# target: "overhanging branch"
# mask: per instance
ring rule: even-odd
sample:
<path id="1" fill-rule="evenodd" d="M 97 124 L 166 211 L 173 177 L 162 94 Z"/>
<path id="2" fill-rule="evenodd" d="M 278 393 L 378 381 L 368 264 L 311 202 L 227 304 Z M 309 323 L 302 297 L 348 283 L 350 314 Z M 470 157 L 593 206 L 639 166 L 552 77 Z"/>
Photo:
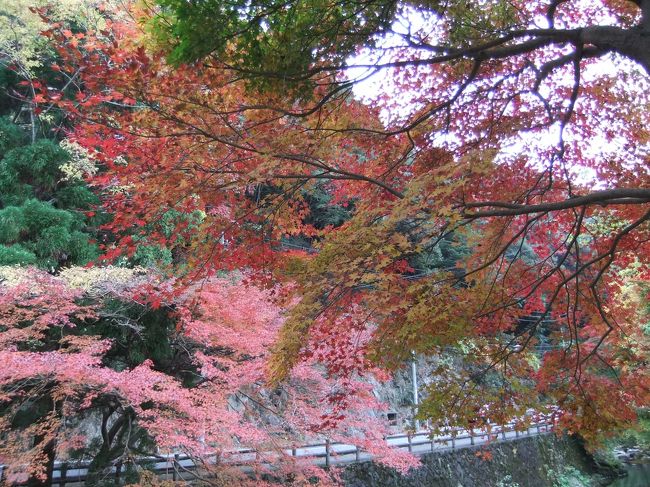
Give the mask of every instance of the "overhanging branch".
<path id="1" fill-rule="evenodd" d="M 650 203 L 650 189 L 644 188 L 624 188 L 599 191 L 592 192 L 586 195 L 560 201 L 536 204 L 520 204 L 498 201 L 476 202 L 466 203 L 462 206 L 466 209 L 479 208 L 493 208 L 483 211 L 463 211 L 463 217 L 470 219 L 493 217 L 514 216 L 534 213 L 558 211 L 585 206 L 596 205 L 605 206 L 615 204 L 645 204 Z"/>

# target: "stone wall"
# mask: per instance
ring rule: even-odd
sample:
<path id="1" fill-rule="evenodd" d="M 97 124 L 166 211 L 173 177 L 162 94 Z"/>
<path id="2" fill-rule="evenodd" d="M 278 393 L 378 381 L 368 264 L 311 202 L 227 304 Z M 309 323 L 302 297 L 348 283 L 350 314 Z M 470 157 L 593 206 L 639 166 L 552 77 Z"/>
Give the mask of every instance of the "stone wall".
<path id="1" fill-rule="evenodd" d="M 343 475 L 346 487 L 561 487 L 573 487 L 605 485 L 610 482 L 596 472 L 596 468 L 591 458 L 573 438 L 558 438 L 553 435 L 536 436 L 505 443 L 499 443 L 477 449 L 467 449 L 430 454 L 421 457 L 423 465 L 405 477 L 393 470 L 373 463 L 358 464 L 347 467 Z M 489 461 L 476 455 L 480 452 L 489 452 L 492 457 Z"/>

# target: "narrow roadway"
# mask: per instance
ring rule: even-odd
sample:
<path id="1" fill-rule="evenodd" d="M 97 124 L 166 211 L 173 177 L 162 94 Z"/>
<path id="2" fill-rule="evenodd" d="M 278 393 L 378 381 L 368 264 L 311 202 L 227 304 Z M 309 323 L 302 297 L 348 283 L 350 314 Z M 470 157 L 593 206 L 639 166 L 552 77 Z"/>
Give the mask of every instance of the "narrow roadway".
<path id="1" fill-rule="evenodd" d="M 489 432 L 482 430 L 469 431 L 461 429 L 449 430 L 440 436 L 430 437 L 428 431 L 420 431 L 411 435 L 405 433 L 387 436 L 385 440 L 390 446 L 411 452 L 416 455 L 421 455 L 458 449 L 472 448 L 490 443 L 512 441 L 526 437 L 550 433 L 553 429 L 552 422 L 543 419 L 519 431 L 515 430 L 512 423 L 504 427 L 496 426 Z M 298 458 L 310 458 L 314 464 L 324 467 L 371 461 L 374 459 L 372 455 L 351 444 L 325 443 L 306 445 L 284 450 L 280 453 L 265 454 L 265 459 L 282 454 Z M 155 471 L 161 478 L 174 479 L 193 478 L 200 465 L 187 455 L 174 454 L 138 459 L 137 464 L 146 464 L 146 469 Z M 52 485 L 72 487 L 83 485 L 88 471 L 88 462 L 72 462 L 68 463 L 56 461 L 54 469 Z M 249 449 L 241 449 L 229 456 L 226 462 L 239 465 L 245 471 L 249 469 L 248 465 L 257 458 L 257 451 Z M 106 480 L 112 477 L 116 480 L 121 476 L 123 466 L 114 466 L 106 475 Z M 216 462 L 216 456 L 205 460 L 209 462 Z"/>

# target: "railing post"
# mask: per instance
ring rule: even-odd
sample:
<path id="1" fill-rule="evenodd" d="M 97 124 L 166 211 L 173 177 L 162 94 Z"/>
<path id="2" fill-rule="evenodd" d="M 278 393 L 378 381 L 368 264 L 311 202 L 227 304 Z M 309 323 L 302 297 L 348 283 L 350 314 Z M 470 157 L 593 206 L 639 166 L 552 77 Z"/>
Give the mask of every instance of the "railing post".
<path id="1" fill-rule="evenodd" d="M 68 466 L 67 462 L 65 462 L 61 464 L 60 471 L 59 487 L 64 487 L 66 483 L 67 470 Z"/>
<path id="2" fill-rule="evenodd" d="M 178 479 L 178 471 L 179 463 L 178 461 L 179 457 L 179 453 L 175 453 L 172 462 L 173 471 L 172 472 L 172 480 L 175 481 Z"/>
<path id="3" fill-rule="evenodd" d="M 470 435 L 470 439 L 471 445 L 475 445 L 475 441 L 473 429 L 470 429 L 469 431 Z"/>
<path id="4" fill-rule="evenodd" d="M 411 452 L 412 452 L 412 436 L 410 432 L 408 432 L 407 435 L 408 447 L 408 451 Z"/>
<path id="5" fill-rule="evenodd" d="M 515 428 L 515 435 L 517 439 L 519 436 L 519 432 L 516 428 L 516 425 Z"/>
<path id="6" fill-rule="evenodd" d="M 297 450 L 296 447 L 292 447 L 291 451 L 291 455 L 294 457 L 296 457 Z"/>
<path id="7" fill-rule="evenodd" d="M 77 464 L 77 469 L 76 482 L 80 483 L 85 482 L 88 476 L 89 471 L 90 461 L 83 461 Z M 82 472 L 85 470 L 85 473 Z M 71 479 L 72 481 L 72 477 L 71 475 Z"/>
<path id="8" fill-rule="evenodd" d="M 431 452 L 433 452 L 435 448 L 434 441 L 435 443 L 435 440 L 433 436 L 430 437 L 431 447 Z M 432 434 L 431 432 L 430 434 Z"/>
<path id="9" fill-rule="evenodd" d="M 451 439 L 452 445 L 452 449 L 455 449 L 455 432 L 452 428 L 452 434 Z"/>
<path id="10" fill-rule="evenodd" d="M 358 446 L 355 446 L 356 450 L 355 451 L 355 461 L 358 462 L 359 462 L 360 458 L 360 450 Z"/>
<path id="11" fill-rule="evenodd" d="M 501 435 L 503 440 L 506 440 L 506 425 L 502 425 L 501 428 Z"/>
<path id="12" fill-rule="evenodd" d="M 539 421 L 536 425 L 537 433 L 540 434 L 540 426 Z"/>
<path id="13" fill-rule="evenodd" d="M 119 461 L 116 465 L 116 474 L 115 472 L 116 485 L 120 485 L 119 484 L 121 473 L 122 461 Z"/>
<path id="14" fill-rule="evenodd" d="M 325 466 L 327 469 L 330 465 L 330 442 L 329 438 L 327 438 L 325 444 L 326 453 L 325 462 Z"/>

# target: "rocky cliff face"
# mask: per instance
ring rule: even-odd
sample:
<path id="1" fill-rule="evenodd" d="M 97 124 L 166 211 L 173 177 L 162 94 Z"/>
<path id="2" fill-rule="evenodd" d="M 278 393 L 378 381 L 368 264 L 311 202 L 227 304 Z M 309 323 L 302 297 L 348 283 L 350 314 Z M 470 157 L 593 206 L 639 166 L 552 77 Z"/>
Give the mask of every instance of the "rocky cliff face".
<path id="1" fill-rule="evenodd" d="M 594 463 L 577 441 L 570 438 L 557 438 L 551 434 L 546 436 L 525 438 L 507 443 L 500 443 L 478 449 L 468 449 L 430 454 L 422 457 L 422 465 L 419 469 L 411 471 L 409 475 L 403 476 L 391 469 L 371 463 L 352 465 L 346 468 L 344 475 L 346 487 L 560 487 L 583 487 L 605 485 L 610 482 L 602 473 L 598 473 Z M 483 459 L 485 451 L 490 453 L 491 459 Z"/>
<path id="2" fill-rule="evenodd" d="M 413 427 L 414 404 L 413 399 L 413 381 L 411 363 L 407 362 L 401 370 L 396 371 L 390 381 L 382 382 L 370 379 L 375 396 L 381 401 L 388 405 L 388 410 L 382 415 L 387 416 L 395 433 L 405 431 L 405 429 Z M 438 358 L 430 358 L 418 357 L 416 363 L 417 382 L 419 386 L 420 402 L 424 397 L 424 392 L 434 369 L 438 366 Z"/>

